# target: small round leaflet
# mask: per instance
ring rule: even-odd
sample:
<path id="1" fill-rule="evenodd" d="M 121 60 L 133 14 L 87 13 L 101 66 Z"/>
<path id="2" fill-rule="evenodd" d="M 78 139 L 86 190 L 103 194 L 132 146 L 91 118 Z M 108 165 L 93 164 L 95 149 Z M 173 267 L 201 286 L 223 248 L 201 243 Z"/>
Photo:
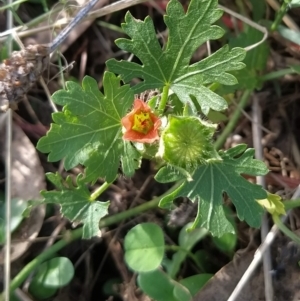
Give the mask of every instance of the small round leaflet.
<path id="1" fill-rule="evenodd" d="M 151 223 L 144 223 L 136 226 L 129 231 L 125 238 L 124 244 L 125 252 L 125 260 L 129 267 L 133 270 L 139 272 L 146 272 L 154 270 L 160 265 L 164 255 L 164 249 L 165 249 L 163 232 L 160 227 L 155 224 Z"/>

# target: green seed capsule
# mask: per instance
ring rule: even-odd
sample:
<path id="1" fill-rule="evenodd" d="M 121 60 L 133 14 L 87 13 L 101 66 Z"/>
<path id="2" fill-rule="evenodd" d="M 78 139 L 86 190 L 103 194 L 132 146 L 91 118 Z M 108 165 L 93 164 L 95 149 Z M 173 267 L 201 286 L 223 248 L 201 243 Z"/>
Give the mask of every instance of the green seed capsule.
<path id="1" fill-rule="evenodd" d="M 159 154 L 167 163 L 184 169 L 191 172 L 197 168 L 197 166 L 204 164 L 212 160 L 221 160 L 217 152 L 213 147 L 212 138 L 217 126 L 210 124 L 196 117 L 184 116 L 169 116 L 169 121 L 161 136 Z"/>

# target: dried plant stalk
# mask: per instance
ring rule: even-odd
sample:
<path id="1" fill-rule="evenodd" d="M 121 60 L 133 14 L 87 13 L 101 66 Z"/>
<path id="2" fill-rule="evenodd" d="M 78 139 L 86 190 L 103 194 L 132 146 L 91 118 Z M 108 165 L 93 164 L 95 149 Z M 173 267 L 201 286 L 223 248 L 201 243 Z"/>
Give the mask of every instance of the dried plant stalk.
<path id="1" fill-rule="evenodd" d="M 49 46 L 45 45 L 30 45 L 22 50 L 13 52 L 10 58 L 4 60 L 0 65 L 0 112 L 5 111 L 9 108 L 16 108 L 16 104 L 23 99 L 34 83 L 38 80 L 40 76 L 46 69 L 49 63 Z"/>

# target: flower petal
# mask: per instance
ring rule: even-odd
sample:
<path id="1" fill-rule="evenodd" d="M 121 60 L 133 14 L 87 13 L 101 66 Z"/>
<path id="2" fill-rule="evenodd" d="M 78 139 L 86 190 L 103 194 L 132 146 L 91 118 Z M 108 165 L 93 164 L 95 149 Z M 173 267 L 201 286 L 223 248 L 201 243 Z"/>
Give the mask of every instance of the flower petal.
<path id="1" fill-rule="evenodd" d="M 150 107 L 143 101 L 137 98 L 134 102 L 134 107 L 132 111 L 122 118 L 121 122 L 125 130 L 123 137 L 123 139 L 136 142 L 147 143 L 152 143 L 159 139 L 158 130 L 161 125 L 161 120 L 152 112 Z"/>

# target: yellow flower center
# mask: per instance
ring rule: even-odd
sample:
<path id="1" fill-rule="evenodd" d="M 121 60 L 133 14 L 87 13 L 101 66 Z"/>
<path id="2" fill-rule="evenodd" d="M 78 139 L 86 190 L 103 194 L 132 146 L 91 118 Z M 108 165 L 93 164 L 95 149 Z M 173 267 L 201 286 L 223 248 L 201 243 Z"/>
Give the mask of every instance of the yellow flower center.
<path id="1" fill-rule="evenodd" d="M 147 134 L 153 127 L 153 122 L 150 116 L 149 112 L 145 112 L 141 111 L 140 112 L 135 114 L 134 117 L 134 125 L 132 126 L 132 130 L 143 134 Z"/>

